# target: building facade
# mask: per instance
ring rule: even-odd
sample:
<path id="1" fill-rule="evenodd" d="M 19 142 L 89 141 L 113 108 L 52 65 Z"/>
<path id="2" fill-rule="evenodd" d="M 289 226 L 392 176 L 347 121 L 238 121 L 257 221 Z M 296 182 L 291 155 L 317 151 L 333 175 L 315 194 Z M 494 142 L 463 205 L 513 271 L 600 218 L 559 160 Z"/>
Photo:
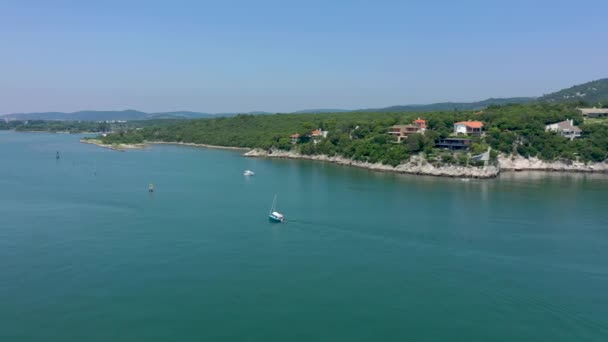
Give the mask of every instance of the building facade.
<path id="1" fill-rule="evenodd" d="M 581 136 L 581 129 L 573 124 L 573 120 L 572 119 L 552 124 L 546 125 L 545 128 L 546 131 L 551 131 L 556 132 L 562 136 L 572 140 Z"/>
<path id="2" fill-rule="evenodd" d="M 584 117 L 589 118 L 603 118 L 608 117 L 608 108 L 597 108 L 593 107 L 595 108 L 580 108 L 578 109 Z"/>
<path id="3" fill-rule="evenodd" d="M 394 135 L 397 137 L 397 141 L 400 142 L 408 138 L 408 136 L 414 134 L 422 132 L 421 128 L 415 125 L 395 125 L 390 128 L 389 133 L 389 134 Z"/>
<path id="4" fill-rule="evenodd" d="M 484 124 L 479 121 L 462 121 L 454 124 L 454 134 L 459 135 L 482 135 L 483 131 Z"/>

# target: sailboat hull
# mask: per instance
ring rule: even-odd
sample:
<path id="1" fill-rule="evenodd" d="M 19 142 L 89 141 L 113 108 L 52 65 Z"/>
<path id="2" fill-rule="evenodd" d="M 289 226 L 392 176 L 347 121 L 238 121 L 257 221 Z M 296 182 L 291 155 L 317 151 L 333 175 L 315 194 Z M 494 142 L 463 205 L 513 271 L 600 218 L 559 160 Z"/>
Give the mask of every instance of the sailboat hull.
<path id="1" fill-rule="evenodd" d="M 273 222 L 278 223 L 284 222 L 284 217 L 279 216 L 271 214 L 269 214 L 269 221 Z"/>
<path id="2" fill-rule="evenodd" d="M 272 222 L 277 222 L 279 223 L 284 222 L 285 218 L 284 218 L 283 214 L 279 213 L 280 212 L 275 211 L 276 205 L 276 196 L 275 194 L 273 201 L 270 211 L 269 216 L 269 220 Z"/>

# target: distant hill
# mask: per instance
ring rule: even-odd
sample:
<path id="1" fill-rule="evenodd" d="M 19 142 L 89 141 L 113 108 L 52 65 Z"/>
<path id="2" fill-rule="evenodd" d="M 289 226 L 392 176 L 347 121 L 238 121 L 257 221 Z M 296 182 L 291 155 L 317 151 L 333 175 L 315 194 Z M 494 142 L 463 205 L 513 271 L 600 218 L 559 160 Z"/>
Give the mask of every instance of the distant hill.
<path id="1" fill-rule="evenodd" d="M 538 100 L 542 102 L 560 102 L 583 101 L 592 104 L 596 104 L 600 103 L 604 104 L 608 104 L 608 78 L 602 79 L 578 85 L 542 96 Z"/>
<path id="2" fill-rule="evenodd" d="M 215 117 L 213 114 L 184 111 L 153 113 L 147 113 L 135 110 L 125 110 L 121 111 L 80 111 L 71 113 L 57 112 L 23 113 L 7 114 L 0 117 L 10 120 L 39 120 L 62 121 L 128 121 L 145 120 L 168 119 L 191 119 Z"/>
<path id="3" fill-rule="evenodd" d="M 176 111 L 172 112 L 165 112 L 153 113 L 147 114 L 146 119 L 196 119 L 203 118 L 216 117 L 216 115 L 207 113 L 194 112 L 190 111 Z"/>
<path id="4" fill-rule="evenodd" d="M 237 115 L 240 113 L 221 113 L 215 114 L 187 111 L 162 112 L 154 113 L 149 113 L 133 110 L 124 110 L 122 111 L 80 111 L 71 113 L 59 112 L 20 113 L 0 115 L 0 119 L 15 120 L 35 120 L 58 121 L 130 121 L 145 120 L 178 119 L 195 119 L 221 117 L 228 117 Z M 271 114 L 266 112 L 249 112 L 248 114 L 254 115 L 265 114 Z"/>
<path id="5" fill-rule="evenodd" d="M 531 102 L 535 100 L 535 98 L 529 97 L 517 97 L 513 98 L 493 98 L 481 101 L 473 102 L 450 102 L 438 103 L 423 105 L 403 105 L 380 108 L 375 108 L 359 110 L 357 111 L 374 112 L 420 112 L 437 111 L 466 110 L 477 110 L 485 108 L 490 105 L 518 104 Z"/>
<path id="6" fill-rule="evenodd" d="M 352 110 L 342 109 L 311 109 L 296 111 L 292 114 L 336 113 L 343 112 L 416 112 L 449 111 L 458 110 L 462 111 L 483 109 L 491 105 L 520 104 L 537 101 L 542 102 L 567 102 L 582 101 L 592 104 L 608 104 L 608 78 L 586 83 L 545 95 L 539 98 L 531 97 L 493 98 L 475 102 L 447 102 L 418 105 L 400 105 L 387 107 Z M 17 120 L 46 120 L 69 121 L 87 121 L 122 120 L 126 121 L 168 119 L 193 119 L 234 116 L 241 113 L 219 113 L 215 114 L 189 111 L 182 111 L 151 113 L 147 113 L 135 110 L 125 110 L 123 111 L 81 111 L 72 113 L 54 112 L 30 113 L 20 113 L 0 115 L 0 119 Z M 254 111 L 243 114 L 255 115 L 272 114 L 264 111 Z"/>
<path id="7" fill-rule="evenodd" d="M 326 113 L 330 113 L 349 112 L 354 110 L 338 109 L 309 109 L 307 110 L 301 110 L 293 112 L 293 114 L 309 114 Z"/>
<path id="8" fill-rule="evenodd" d="M 122 111 L 80 111 L 72 113 L 54 112 L 26 113 L 5 114 L 3 117 L 9 120 L 46 120 L 69 121 L 92 121 L 115 120 L 143 120 L 148 119 L 148 114 L 146 113 L 134 110 L 126 110 Z"/>

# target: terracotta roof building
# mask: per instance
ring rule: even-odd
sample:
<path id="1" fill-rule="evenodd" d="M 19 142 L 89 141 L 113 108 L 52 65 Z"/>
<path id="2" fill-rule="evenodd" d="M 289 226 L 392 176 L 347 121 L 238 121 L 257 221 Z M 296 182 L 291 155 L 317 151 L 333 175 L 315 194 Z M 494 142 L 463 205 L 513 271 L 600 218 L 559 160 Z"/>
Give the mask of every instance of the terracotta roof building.
<path id="1" fill-rule="evenodd" d="M 397 136 L 397 141 L 400 142 L 405 139 L 407 139 L 408 136 L 412 134 L 419 133 L 424 130 L 419 127 L 415 125 L 395 125 L 390 128 L 389 133 L 390 134 Z"/>
<path id="2" fill-rule="evenodd" d="M 482 122 L 478 121 L 462 121 L 454 124 L 454 134 L 465 134 L 478 135 L 482 134 L 484 125 Z"/>
<path id="3" fill-rule="evenodd" d="M 422 118 L 418 118 L 412 122 L 415 125 L 422 129 L 426 129 L 427 127 L 427 120 L 421 119 Z"/>

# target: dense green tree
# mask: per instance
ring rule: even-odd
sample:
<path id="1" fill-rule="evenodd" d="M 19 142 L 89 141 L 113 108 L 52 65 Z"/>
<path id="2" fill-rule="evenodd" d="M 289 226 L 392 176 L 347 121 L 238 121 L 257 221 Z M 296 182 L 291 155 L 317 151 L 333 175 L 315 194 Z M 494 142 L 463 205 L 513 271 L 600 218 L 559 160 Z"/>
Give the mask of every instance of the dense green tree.
<path id="1" fill-rule="evenodd" d="M 178 141 L 216 145 L 270 149 L 275 148 L 285 150 L 296 149 L 305 154 L 339 155 L 363 161 L 397 165 L 413 154 L 424 153 L 428 158 L 450 163 L 470 164 L 466 153 L 458 153 L 455 159 L 451 153 L 438 151 L 435 147 L 436 140 L 452 135 L 454 121 L 477 120 L 484 122 L 485 137 L 473 138 L 472 154 L 484 153 L 491 146 L 494 160 L 497 152 L 542 158 L 546 160 L 565 159 L 579 159 L 585 161 L 601 161 L 607 159 L 608 147 L 608 124 L 581 124 L 582 138 L 571 141 L 551 132 L 545 132 L 545 125 L 571 118 L 577 123 L 582 123 L 583 119 L 577 111 L 576 104 L 531 103 L 491 106 L 481 111 L 456 111 L 421 113 L 388 113 L 352 112 L 346 113 L 251 115 L 240 115 L 230 118 L 205 119 L 158 123 L 137 130 L 132 126 L 111 128 L 118 133 L 108 135 L 104 140 L 110 143 L 152 141 Z M 424 134 L 413 134 L 400 145 L 394 136 L 388 134 L 389 127 L 396 124 L 408 124 L 418 117 L 428 120 L 428 128 Z M 318 128 L 330 131 L 327 138 L 310 139 L 309 132 Z M 290 135 L 296 133 L 303 135 L 296 145 L 290 143 Z"/>

